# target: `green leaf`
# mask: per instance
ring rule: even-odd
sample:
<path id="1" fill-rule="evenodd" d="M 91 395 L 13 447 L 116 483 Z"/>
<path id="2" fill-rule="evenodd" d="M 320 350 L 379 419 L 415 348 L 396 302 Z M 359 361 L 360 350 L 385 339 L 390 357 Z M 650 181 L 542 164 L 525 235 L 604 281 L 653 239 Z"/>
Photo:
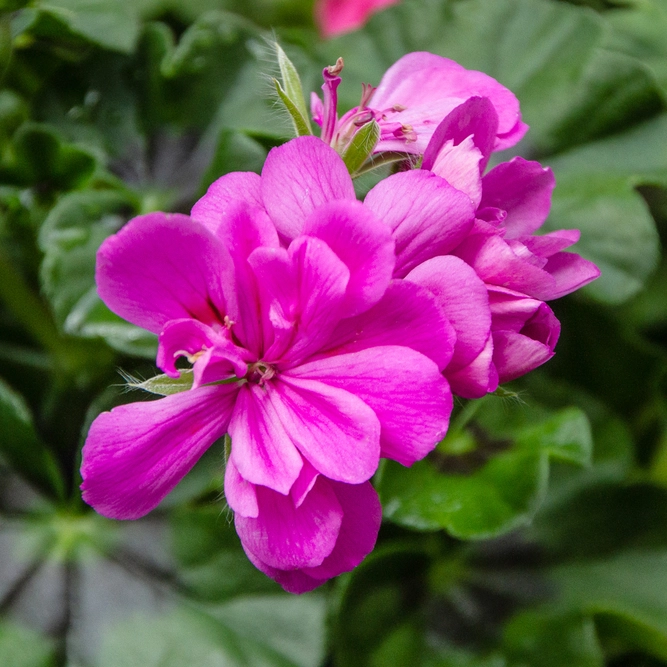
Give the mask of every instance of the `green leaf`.
<path id="1" fill-rule="evenodd" d="M 101 302 L 95 293 L 95 259 L 97 250 L 104 239 L 118 230 L 132 214 L 136 203 L 125 194 L 110 190 L 100 191 L 91 190 L 67 194 L 62 197 L 46 218 L 40 231 L 39 242 L 44 254 L 41 272 L 43 289 L 53 308 L 58 324 L 68 333 L 85 337 L 103 336 L 115 349 L 149 356 L 155 349 L 155 337 L 111 314 Z"/>
<path id="2" fill-rule="evenodd" d="M 341 580 L 340 598 L 333 628 L 332 647 L 337 667 L 366 667 L 379 664 L 393 646 L 410 658 L 402 664 L 419 665 L 420 661 L 414 659 L 424 645 L 422 614 L 424 579 L 429 569 L 431 554 L 438 549 L 438 540 L 430 536 L 414 536 L 407 540 L 387 542 L 380 545 L 352 572 Z M 422 638 L 418 637 L 416 630 L 422 630 Z"/>
<path id="3" fill-rule="evenodd" d="M 552 212 L 545 226 L 546 231 L 561 228 L 576 228 L 582 230 L 582 239 L 575 249 L 598 265 L 602 272 L 601 277 L 585 288 L 588 295 L 604 303 L 616 304 L 623 303 L 640 291 L 657 266 L 659 257 L 659 238 L 653 219 L 645 202 L 634 188 L 641 184 L 667 184 L 667 155 L 663 149 L 663 139 L 667 130 L 667 115 L 663 115 L 618 135 L 583 146 L 550 161 L 557 180 L 557 186 L 554 192 Z"/>
<path id="4" fill-rule="evenodd" d="M 540 544 L 552 559 L 569 560 L 599 559 L 626 550 L 667 548 L 667 490 L 646 484 L 621 484 L 600 483 L 581 488 L 575 493 L 557 498 L 537 514 L 527 533 L 527 538 Z"/>
<path id="5" fill-rule="evenodd" d="M 594 622 L 588 617 L 577 614 L 555 614 L 549 611 L 531 611 L 518 614 L 505 627 L 502 644 L 508 667 L 519 667 L 525 665 L 538 665 L 546 667 L 605 667 L 604 655 L 597 636 Z"/>
<path id="6" fill-rule="evenodd" d="M 210 506 L 204 508 L 190 509 L 182 507 L 174 513 L 171 520 L 173 552 L 179 566 L 179 576 L 196 598 L 208 601 L 221 601 L 235 596 L 252 593 L 269 593 L 279 591 L 278 585 L 254 567 L 245 555 L 227 512 L 221 513 L 219 508 Z"/>
<path id="7" fill-rule="evenodd" d="M 583 411 L 578 408 L 572 407 L 561 410 L 550 418 L 533 427 L 528 427 L 517 434 L 517 445 L 526 449 L 539 450 L 548 453 L 552 458 L 581 466 L 590 465 L 592 454 L 592 441 L 588 419 Z"/>
<path id="8" fill-rule="evenodd" d="M 353 175 L 361 168 L 364 163 L 370 156 L 380 137 L 380 127 L 376 121 L 372 120 L 361 127 L 355 134 L 352 140 L 342 156 L 349 173 Z"/>
<path id="9" fill-rule="evenodd" d="M 407 469 L 389 461 L 381 474 L 378 485 L 386 517 L 405 526 L 422 530 L 445 529 L 454 536 L 464 539 L 481 539 L 499 535 L 529 522 L 539 506 L 547 490 L 550 457 L 582 465 L 589 462 L 592 448 L 589 423 L 583 412 L 575 408 L 564 409 L 530 425 L 510 424 L 506 409 L 497 407 L 499 400 L 492 398 L 484 401 L 480 414 L 481 420 L 472 432 L 478 442 L 478 450 L 459 457 L 437 453 Z M 446 452 L 450 440 L 461 438 L 461 433 L 453 432 L 439 446 Z M 526 418 L 521 414 L 518 419 L 519 424 Z"/>
<path id="10" fill-rule="evenodd" d="M 236 634 L 245 654 L 247 664 L 272 666 L 319 667 L 323 661 L 325 645 L 325 599 L 316 593 L 299 597 L 280 595 L 237 598 L 212 612 L 217 620 Z"/>
<path id="11" fill-rule="evenodd" d="M 260 667 L 318 667 L 323 657 L 324 643 L 324 601 L 316 596 L 290 597 L 280 595 L 238 599 L 223 606 L 206 608 L 206 612 L 190 608 L 182 608 L 166 616 L 145 619 L 139 617 L 119 623 L 105 636 L 98 664 L 102 667 L 180 667 L 244 667 L 251 664 Z"/>
<path id="12" fill-rule="evenodd" d="M 0 623 L 0 664 L 13 667 L 52 667 L 56 664 L 52 642 L 33 630 L 7 621 Z"/>
<path id="13" fill-rule="evenodd" d="M 91 152 L 79 146 L 66 142 L 57 130 L 51 126 L 27 122 L 19 128 L 13 138 L 13 153 L 11 161 L 0 172 L 6 171 L 10 179 L 23 183 L 65 190 L 81 187 L 90 179 L 96 167 L 97 160 Z"/>
<path id="14" fill-rule="evenodd" d="M 605 633 L 621 639 L 662 659 L 667 658 L 667 550 L 629 552 L 606 558 L 602 561 L 572 564 L 556 568 L 552 571 L 554 581 L 559 587 L 559 601 L 563 607 L 594 616 Z"/>
<path id="15" fill-rule="evenodd" d="M 95 286 L 91 286 L 88 292 L 81 297 L 71 308 L 62 326 L 65 333 L 84 338 L 103 338 L 110 347 L 122 353 L 151 359 L 155 358 L 157 351 L 157 335 L 129 323 L 110 311 L 98 296 Z"/>
<path id="16" fill-rule="evenodd" d="M 667 155 L 662 141 L 667 131 L 667 113 L 663 113 L 648 121 L 629 128 L 623 132 L 574 149 L 560 156 L 552 158 L 547 162 L 557 171 L 567 172 L 608 174 L 612 176 L 624 176 L 632 185 L 645 184 L 667 185 Z"/>
<path id="17" fill-rule="evenodd" d="M 280 45 L 276 41 L 275 46 L 277 58 L 282 80 L 282 87 L 276 83 L 276 87 L 280 96 L 291 115 L 298 135 L 312 135 L 312 130 L 309 119 L 309 113 L 306 106 L 301 81 L 297 70 Z"/>
<path id="18" fill-rule="evenodd" d="M 0 138 L 4 139 L 11 136 L 26 119 L 27 121 L 28 111 L 27 106 L 23 99 L 15 93 L 9 90 L 0 90 Z"/>
<path id="19" fill-rule="evenodd" d="M 189 128 L 194 127 L 203 129 L 213 122 L 231 126 L 227 118 L 220 110 L 221 103 L 226 102 L 233 88 L 252 86 L 239 73 L 250 58 L 247 46 L 251 37 L 257 36 L 256 28 L 241 17 L 224 11 L 210 11 L 201 16 L 185 30 L 176 46 L 167 50 L 160 64 L 160 74 L 163 79 L 161 86 L 164 94 L 164 100 L 161 111 L 171 121 Z M 266 89 L 264 81 L 264 88 L 252 88 L 247 92 L 253 95 L 257 104 L 263 95 L 257 91 Z"/>
<path id="20" fill-rule="evenodd" d="M 667 102 L 667 44 L 664 37 L 667 32 L 667 2 L 663 0 L 643 0 L 639 2 L 633 3 L 631 7 L 619 7 L 605 16 L 606 20 L 614 27 L 609 36 L 609 46 L 624 52 L 639 59 L 647 65 L 661 88 Z"/>
<path id="21" fill-rule="evenodd" d="M 554 192 L 552 211 L 544 230 L 559 229 L 579 229 L 583 237 L 574 250 L 595 263 L 601 271 L 601 277 L 586 287 L 585 293 L 601 302 L 615 305 L 625 302 L 640 291 L 659 263 L 659 239 L 655 225 L 647 206 L 625 177 L 593 172 L 585 172 L 569 169 L 560 162 L 554 169 L 558 185 Z"/>
<path id="22" fill-rule="evenodd" d="M 0 454 L 12 467 L 37 488 L 51 496 L 62 497 L 64 490 L 64 484 L 54 458 L 36 433 L 29 410 L 22 397 L 0 379 Z"/>
<path id="23" fill-rule="evenodd" d="M 32 8 L 53 17 L 65 26 L 73 33 L 101 47 L 130 54 L 136 45 L 140 27 L 136 4 L 127 0 L 42 0 L 32 4 Z"/>

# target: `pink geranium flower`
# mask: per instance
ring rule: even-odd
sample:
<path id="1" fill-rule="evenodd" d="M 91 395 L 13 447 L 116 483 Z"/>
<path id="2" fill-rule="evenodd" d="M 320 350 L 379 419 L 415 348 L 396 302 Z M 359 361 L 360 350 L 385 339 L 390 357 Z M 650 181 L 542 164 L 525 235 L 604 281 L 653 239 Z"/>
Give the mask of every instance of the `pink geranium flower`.
<path id="1" fill-rule="evenodd" d="M 386 7 L 396 4 L 401 0 L 317 0 L 315 7 L 315 19 L 322 35 L 328 38 L 358 29 L 367 21 L 370 15 Z"/>
<path id="2" fill-rule="evenodd" d="M 83 450 L 83 498 L 104 516 L 135 519 L 155 508 L 215 440 L 229 432 L 232 445 L 225 476 L 225 497 L 235 513 L 236 528 L 250 560 L 289 590 L 301 593 L 354 566 L 373 548 L 382 515 L 376 494 L 369 482 L 382 455 L 408 465 L 426 455 L 445 434 L 452 405 L 450 389 L 441 373 L 453 356 L 454 329 L 427 289 L 392 278 L 396 261 L 391 230 L 367 207 L 355 200 L 352 182 L 340 157 L 317 138 L 301 137 L 270 151 L 261 176 L 250 173 L 232 173 L 216 181 L 188 215 L 154 213 L 136 218 L 104 242 L 98 253 L 97 282 L 100 296 L 114 312 L 137 325 L 159 334 L 158 366 L 170 377 L 179 377 L 176 361 L 183 357 L 193 365 L 193 388 L 155 401 L 123 405 L 100 415 L 92 425 Z"/>
<path id="3" fill-rule="evenodd" d="M 361 126 L 375 119 L 380 126 L 381 136 L 374 153 L 393 151 L 415 154 L 423 154 L 438 124 L 454 109 L 473 96 L 481 96 L 489 100 L 497 116 L 497 125 L 491 143 L 491 150 L 500 150 L 513 146 L 523 137 L 529 127 L 522 122 L 518 101 L 514 94 L 491 77 L 481 72 L 466 69 L 452 60 L 426 52 L 413 52 L 401 58 L 387 70 L 377 88 L 365 84 L 360 104 L 346 113 L 339 119 L 337 113 L 337 88 L 341 80 L 342 59 L 335 65 L 324 70 L 323 102 L 313 93 L 311 97 L 311 108 L 314 120 L 322 127 L 322 140 L 343 151 Z"/>
<path id="4" fill-rule="evenodd" d="M 429 288 L 450 320 L 457 334 L 454 355 L 445 372 L 454 392 L 466 398 L 477 398 L 552 358 L 561 326 L 545 302 L 567 294 L 599 277 L 598 267 L 576 254 L 563 251 L 579 239 L 578 230 L 562 230 L 539 236 L 534 234 L 548 217 L 555 180 L 551 170 L 518 157 L 483 174 L 498 137 L 499 115 L 490 99 L 474 96 L 450 112 L 437 127 L 424 153 L 422 169 L 399 173 L 381 181 L 366 197 L 365 204 L 389 225 L 396 243 L 397 262 L 393 275 Z M 462 203 L 450 196 L 447 207 L 432 211 L 427 204 L 429 190 L 447 185 L 466 199 L 472 211 L 465 225 L 457 213 Z M 416 205 L 404 205 L 411 197 Z"/>

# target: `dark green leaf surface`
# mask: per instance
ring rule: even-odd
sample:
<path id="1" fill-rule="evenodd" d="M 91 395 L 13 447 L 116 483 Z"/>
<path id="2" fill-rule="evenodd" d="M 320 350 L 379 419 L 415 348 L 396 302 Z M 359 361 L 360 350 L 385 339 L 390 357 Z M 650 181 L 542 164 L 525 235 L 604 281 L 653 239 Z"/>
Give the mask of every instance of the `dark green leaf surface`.
<path id="1" fill-rule="evenodd" d="M 134 200 L 127 195 L 112 190 L 98 191 L 89 190 L 65 195 L 53 209 L 45 221 L 40 232 L 40 243 L 45 252 L 41 272 L 44 289 L 60 325 L 67 333 L 88 337 L 103 337 L 117 349 L 151 357 L 155 350 L 155 336 L 122 320 L 107 309 L 97 297 L 94 284 L 95 256 L 98 247 L 105 238 L 119 229 L 131 215 Z"/>
<path id="2" fill-rule="evenodd" d="M 462 539 L 482 539 L 505 533 L 529 521 L 543 498 L 548 482 L 550 457 L 582 465 L 588 463 L 591 455 L 591 439 L 588 421 L 581 411 L 573 408 L 561 411 L 534 425 L 512 428 L 497 422 L 494 430 L 476 432 L 477 447 L 490 449 L 492 457 L 478 468 L 456 473 L 456 466 L 466 465 L 465 456 L 444 456 L 439 452 L 407 469 L 389 461 L 382 472 L 378 486 L 386 517 L 405 526 L 424 530 L 444 528 L 451 534 Z M 446 452 L 451 440 L 457 434 L 450 434 L 440 446 Z M 492 409 L 491 399 L 487 399 L 484 406 Z M 486 420 L 493 424 L 492 416 Z"/>
<path id="3" fill-rule="evenodd" d="M 632 2 L 626 7 L 621 6 L 618 10 L 609 13 L 608 19 L 614 29 L 609 36 L 610 48 L 615 48 L 631 55 L 639 59 L 647 65 L 661 88 L 664 96 L 667 101 L 667 43 L 665 39 L 665 34 L 667 30 L 667 2 L 663 0 L 643 0 L 639 2 Z"/>
<path id="4" fill-rule="evenodd" d="M 518 667 L 522 665 L 541 665 L 541 667 L 604 667 L 604 655 L 598 639 L 594 622 L 590 618 L 575 614 L 559 615 L 547 612 L 525 612 L 512 619 L 505 629 L 503 640 L 503 647 L 507 660 L 508 667 Z"/>
<path id="5" fill-rule="evenodd" d="M 233 527 L 231 512 L 222 512 L 216 507 L 195 510 L 181 509 L 172 518 L 172 538 L 175 556 L 181 567 L 181 578 L 198 599 L 218 602 L 242 594 L 263 592 L 270 593 L 279 590 L 276 584 L 259 572 L 248 560 Z"/>
<path id="6" fill-rule="evenodd" d="M 577 608 L 600 619 L 602 623 L 609 627 L 609 631 L 617 633 L 630 643 L 646 650 L 663 659 L 667 659 L 667 551 L 629 551 L 601 561 L 567 565 L 553 570 L 554 579 L 559 586 L 561 603 L 570 608 Z"/>
<path id="7" fill-rule="evenodd" d="M 103 48 L 127 53 L 132 51 L 136 43 L 140 27 L 136 4 L 127 0 L 42 0 L 32 4 L 31 11 L 46 14 L 68 29 L 72 33 Z"/>
<path id="8" fill-rule="evenodd" d="M 62 496 L 64 489 L 63 481 L 54 459 L 35 431 L 29 409 L 20 395 L 11 389 L 7 384 L 0 380 L 0 456 L 18 472 L 35 485 L 35 487 L 54 497 Z"/>

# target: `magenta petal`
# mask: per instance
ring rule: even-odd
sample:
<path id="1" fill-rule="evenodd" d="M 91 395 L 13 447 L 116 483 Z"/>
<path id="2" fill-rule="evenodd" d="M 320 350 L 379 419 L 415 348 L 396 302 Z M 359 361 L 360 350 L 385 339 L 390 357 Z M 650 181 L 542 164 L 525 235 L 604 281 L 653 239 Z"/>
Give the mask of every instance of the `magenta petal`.
<path id="1" fill-rule="evenodd" d="M 498 126 L 498 117 L 490 100 L 484 97 L 471 97 L 448 114 L 436 129 L 424 153 L 422 168 L 447 178 L 443 171 L 448 167 L 438 159 L 444 145 L 448 142 L 453 142 L 453 146 L 458 146 L 468 138 L 472 136 L 472 143 L 479 153 L 478 164 L 478 176 L 480 177 L 486 166 L 490 155 L 494 147 Z M 453 185 L 457 184 L 447 179 Z"/>
<path id="2" fill-rule="evenodd" d="M 329 482 L 332 487 L 343 510 L 343 520 L 335 547 L 331 554 L 325 558 L 321 565 L 303 569 L 304 573 L 316 578 L 327 579 L 353 569 L 374 549 L 382 518 L 382 509 L 377 493 L 369 481 L 356 486 L 334 482 Z"/>
<path id="3" fill-rule="evenodd" d="M 376 415 L 368 405 L 352 393 L 323 383 L 294 376 L 291 371 L 285 371 L 274 384 L 279 398 L 275 401 L 277 417 L 294 445 L 319 473 L 334 480 L 355 484 L 365 481 L 373 475 L 379 462 L 380 452 L 380 424 Z"/>
<path id="4" fill-rule="evenodd" d="M 361 203 L 356 201 L 335 201 L 321 206 L 308 217 L 304 225 L 303 234 L 316 237 L 324 241 L 344 263 L 350 271 L 350 278 L 347 288 L 343 307 L 347 317 L 368 309 L 378 301 L 384 293 L 390 281 L 395 266 L 394 243 L 389 228 Z"/>
<path id="5" fill-rule="evenodd" d="M 180 373 L 175 364 L 176 360 L 181 356 L 188 355 L 193 355 L 201 351 L 205 347 L 210 347 L 214 345 L 213 341 L 217 336 L 215 331 L 210 327 L 190 318 L 169 321 L 160 334 L 156 363 L 159 368 L 172 378 L 178 378 Z"/>
<path id="6" fill-rule="evenodd" d="M 235 385 L 218 385 L 179 393 L 154 401 L 122 405 L 100 415 L 95 419 L 89 431 L 83 450 L 83 461 L 81 466 L 83 499 L 99 513 L 114 519 L 136 519 L 151 511 L 176 485 L 214 441 L 226 432 L 238 390 Z"/>
<path id="7" fill-rule="evenodd" d="M 197 319 L 207 324 L 222 323 L 225 314 L 235 317 L 234 283 L 232 262 L 224 247 L 209 231 L 186 216 L 178 214 L 152 213 L 132 220 L 116 234 L 105 240 L 97 254 L 96 282 L 100 296 L 112 311 L 134 324 L 157 334 L 169 320 L 185 318 Z"/>
<path id="8" fill-rule="evenodd" d="M 269 566 L 249 550 L 246 546 L 242 544 L 247 557 L 254 566 L 269 577 L 273 579 L 287 592 L 294 594 L 301 594 L 311 591 L 325 583 L 327 579 L 316 579 L 304 573 L 304 569 L 297 569 L 285 570 Z"/>
<path id="9" fill-rule="evenodd" d="M 341 199 L 356 200 L 355 193 L 351 178 L 340 156 L 330 147 L 318 138 L 312 137 L 298 137 L 270 151 L 266 160 L 262 173 L 261 188 L 263 201 L 279 232 L 289 239 L 293 239 L 301 233 L 306 219 L 316 208 L 325 203 Z"/>
<path id="10" fill-rule="evenodd" d="M 290 347 L 282 357 L 282 367 L 294 365 L 321 349 L 323 344 L 327 341 L 341 317 L 350 278 L 350 273 L 347 267 L 323 241 L 312 237 L 300 237 L 291 243 L 288 252 L 293 263 L 297 279 L 298 301 L 297 307 L 298 323 Z"/>
<path id="11" fill-rule="evenodd" d="M 512 129 L 507 132 L 499 133 L 497 136 L 496 143 L 494 148 L 497 152 L 511 147 L 518 143 L 525 135 L 529 129 L 528 125 L 519 119 L 515 124 Z"/>
<path id="12" fill-rule="evenodd" d="M 548 296 L 548 300 L 555 299 L 570 293 L 589 283 L 599 277 L 600 271 L 596 265 L 575 253 L 565 252 L 560 252 L 550 257 L 544 268 L 555 280 L 555 287 Z"/>
<path id="13" fill-rule="evenodd" d="M 495 391 L 499 382 L 497 370 L 493 363 L 493 336 L 491 332 L 486 343 L 479 355 L 466 366 L 455 371 L 446 370 L 445 374 L 450 384 L 453 393 L 467 399 L 481 398 L 489 392 Z"/>
<path id="14" fill-rule="evenodd" d="M 423 170 L 414 170 L 396 174 L 382 180 L 366 196 L 365 203 L 391 230 L 396 243 L 396 265 L 394 273 L 395 277 L 404 277 L 410 270 L 423 261 L 437 255 L 448 253 L 463 240 L 473 224 L 474 208 L 468 197 L 434 174 Z"/>
<path id="15" fill-rule="evenodd" d="M 294 329 L 298 315 L 299 295 L 297 281 L 297 270 L 287 250 L 283 248 L 257 248 L 247 260 L 252 268 L 256 281 L 261 309 L 260 321 L 263 329 L 264 347 L 260 356 L 268 360 L 281 358 L 293 340 Z"/>
<path id="16" fill-rule="evenodd" d="M 473 267 L 478 275 L 485 283 L 509 288 L 540 299 L 549 299 L 555 288 L 555 279 L 544 269 L 534 265 L 530 260 L 539 258 L 533 257 L 521 243 L 510 241 L 521 254 L 527 257 L 521 256 L 503 239 L 498 236 L 484 236 L 480 234 L 474 234 L 465 239 L 455 250 L 454 254 Z"/>
<path id="17" fill-rule="evenodd" d="M 489 296 L 493 318 L 492 324 L 494 345 L 493 360 L 499 375 L 500 382 L 507 382 L 528 372 L 551 358 L 560 333 L 560 324 L 549 307 L 541 301 L 513 291 L 496 287 L 489 287 Z"/>
<path id="18" fill-rule="evenodd" d="M 223 176 L 210 185 L 206 193 L 193 207 L 190 215 L 192 219 L 198 221 L 215 234 L 226 221 L 230 211 L 234 210 L 240 203 L 247 207 L 263 209 L 260 188 L 260 175 L 250 172 L 233 172 Z"/>
<path id="19" fill-rule="evenodd" d="M 407 280 L 428 289 L 435 297 L 438 304 L 451 323 L 456 333 L 456 340 L 452 360 L 447 368 L 450 373 L 466 366 L 479 355 L 487 341 L 491 325 L 491 317 L 486 286 L 471 267 L 456 256 L 443 256 L 431 259 L 421 264 L 408 274 Z"/>
<path id="20" fill-rule="evenodd" d="M 231 457 L 241 476 L 249 482 L 271 488 L 282 494 L 287 494 L 299 475 L 303 464 L 301 456 L 295 447 L 290 433 L 283 422 L 281 398 L 278 394 L 278 390 L 273 382 L 268 382 L 264 385 L 248 384 L 241 387 L 233 414 L 229 426 L 229 431 L 232 441 Z"/>
<path id="21" fill-rule="evenodd" d="M 264 337 L 269 334 L 263 330 L 260 309 L 259 289 L 255 279 L 255 274 L 248 261 L 253 251 L 259 248 L 279 248 L 278 234 L 275 227 L 265 212 L 256 208 L 234 204 L 228 211 L 218 230 L 218 236 L 230 254 L 234 263 L 238 306 L 233 332 L 244 346 L 259 356 L 264 346 Z"/>
<path id="22" fill-rule="evenodd" d="M 507 211 L 505 222 L 505 238 L 512 239 L 530 234 L 539 228 L 547 218 L 551 204 L 551 195 L 556 182 L 551 169 L 542 167 L 538 162 L 528 161 L 520 157 L 515 157 L 510 162 L 501 163 L 482 178 L 483 192 L 480 208 L 493 207 Z"/>
<path id="23" fill-rule="evenodd" d="M 309 463 L 307 459 L 304 459 L 302 468 L 299 476 L 291 488 L 290 493 L 296 507 L 299 507 L 305 499 L 315 483 L 319 475 L 318 471 Z"/>
<path id="24" fill-rule="evenodd" d="M 334 491 L 343 511 L 343 518 L 334 549 L 319 566 L 302 568 L 293 570 L 280 569 L 267 565 L 244 545 L 246 553 L 256 567 L 275 580 L 288 592 L 299 594 L 312 590 L 321 585 L 328 579 L 353 569 L 370 553 L 375 545 L 382 517 L 382 508 L 375 490 L 369 482 L 358 485 L 350 485 L 324 480 Z"/>
<path id="25" fill-rule="evenodd" d="M 310 103 L 311 115 L 314 122 L 322 128 L 323 123 L 324 113 L 324 106 L 322 101 L 319 97 L 315 92 L 311 92 L 310 97 Z"/>
<path id="26" fill-rule="evenodd" d="M 333 551 L 342 523 L 343 511 L 331 486 L 323 478 L 318 478 L 302 504 L 297 508 L 291 498 L 261 486 L 256 487 L 259 515 L 255 518 L 235 514 L 235 525 L 244 548 L 270 567 L 281 569 L 292 569 L 318 566 Z"/>
<path id="27" fill-rule="evenodd" d="M 381 425 L 381 455 L 398 461 L 404 465 L 409 465 L 422 458 L 433 449 L 446 433 L 452 406 L 452 399 L 448 384 L 439 371 L 435 363 L 423 355 L 408 348 L 395 346 L 371 348 L 358 352 L 327 357 L 309 363 L 289 372 L 291 377 L 317 380 L 327 385 L 340 388 L 355 395 L 373 410 Z"/>
<path id="28" fill-rule="evenodd" d="M 204 368 L 212 362 L 219 366 L 220 374 L 204 381 L 213 381 L 232 376 L 242 377 L 246 374 L 248 357 L 247 352 L 232 343 L 226 329 L 218 331 L 193 319 L 170 320 L 160 334 L 157 358 L 157 364 L 169 377 L 179 377 L 180 373 L 176 368 L 175 362 L 178 357 L 185 356 L 195 359 L 195 375 L 201 380 Z"/>
<path id="29" fill-rule="evenodd" d="M 390 111 L 397 106 L 403 110 L 394 114 L 387 114 L 387 122 L 396 122 L 412 126 L 419 136 L 413 152 L 423 152 L 438 123 L 457 106 L 473 96 L 489 97 L 499 118 L 498 135 L 493 150 L 506 148 L 519 141 L 528 128 L 520 122 L 519 102 L 509 90 L 487 75 L 477 71 L 467 70 L 453 61 L 427 52 L 414 52 L 403 57 L 387 70 L 369 104 L 373 109 Z M 400 141 L 381 141 L 375 150 L 405 150 Z"/>
<path id="30" fill-rule="evenodd" d="M 225 470 L 224 487 L 225 497 L 231 509 L 242 516 L 256 518 L 259 513 L 257 498 L 254 485 L 246 480 L 241 476 L 231 457 L 226 464 Z"/>
<path id="31" fill-rule="evenodd" d="M 560 230 L 539 236 L 533 236 L 523 237 L 519 240 L 529 251 L 535 255 L 543 258 L 547 258 L 569 247 L 577 242 L 580 238 L 580 234 L 579 230 L 573 229 L 571 230 Z"/>
<path id="32" fill-rule="evenodd" d="M 445 180 L 453 187 L 467 195 L 475 207 L 479 205 L 482 195 L 482 183 L 480 171 L 480 166 L 483 161 L 483 157 L 481 153 L 474 145 L 472 137 L 468 137 L 456 146 L 450 141 L 444 144 L 436 157 L 431 171 Z"/>
<path id="33" fill-rule="evenodd" d="M 452 326 L 431 292 L 427 289 L 406 281 L 394 280 L 390 284 L 382 299 L 373 308 L 358 316 L 342 320 L 337 326 L 323 349 L 325 355 L 348 353 L 386 345 L 398 345 L 414 349 L 432 359 L 441 371 L 447 366 L 452 357 L 456 335 Z"/>
<path id="34" fill-rule="evenodd" d="M 512 331 L 498 331 L 493 333 L 494 345 L 494 364 L 497 369 L 500 383 L 506 383 L 527 373 L 546 362 L 555 354 L 552 347 L 542 342 Z"/>

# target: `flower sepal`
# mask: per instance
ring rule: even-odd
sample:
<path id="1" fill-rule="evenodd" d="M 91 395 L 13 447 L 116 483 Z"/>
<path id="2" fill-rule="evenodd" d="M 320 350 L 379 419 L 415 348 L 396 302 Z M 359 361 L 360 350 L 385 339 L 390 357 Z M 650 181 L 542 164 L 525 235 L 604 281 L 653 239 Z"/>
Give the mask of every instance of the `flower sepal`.
<path id="1" fill-rule="evenodd" d="M 275 47 L 278 64 L 280 71 L 282 82 L 274 78 L 273 80 L 277 93 L 292 121 L 296 136 L 312 135 L 311 127 L 300 78 L 296 69 L 281 47 L 276 42 Z"/>
<path id="2" fill-rule="evenodd" d="M 189 369 L 181 369 L 179 378 L 174 378 L 164 374 L 157 375 L 142 381 L 129 375 L 125 376 L 126 386 L 130 389 L 136 389 L 145 391 L 152 394 L 163 396 L 168 396 L 192 389 L 194 378 L 193 370 Z"/>
<path id="3" fill-rule="evenodd" d="M 371 120 L 363 125 L 354 135 L 348 146 L 343 150 L 342 157 L 344 162 L 352 178 L 374 167 L 373 161 L 367 163 L 375 148 L 380 137 L 380 126 L 375 120 Z"/>

